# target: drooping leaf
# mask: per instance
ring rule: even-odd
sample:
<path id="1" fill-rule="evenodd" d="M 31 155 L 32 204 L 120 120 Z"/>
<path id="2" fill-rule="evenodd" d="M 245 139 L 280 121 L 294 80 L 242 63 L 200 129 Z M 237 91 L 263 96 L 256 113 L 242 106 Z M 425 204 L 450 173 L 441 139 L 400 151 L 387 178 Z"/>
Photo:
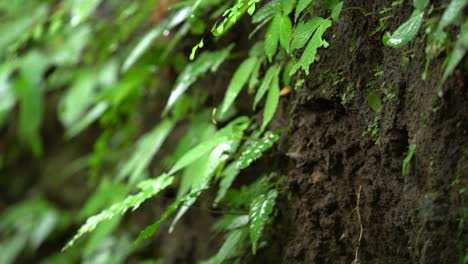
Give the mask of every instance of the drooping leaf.
<path id="1" fill-rule="evenodd" d="M 69 125 L 69 127 L 66 132 L 66 136 L 67 138 L 71 138 L 77 135 L 87 127 L 94 122 L 108 109 L 109 105 L 109 104 L 105 102 L 101 102 L 97 104 L 91 109 L 81 118 L 76 122 Z"/>
<path id="2" fill-rule="evenodd" d="M 190 150 L 184 155 L 179 159 L 169 172 L 169 175 L 171 175 L 183 168 L 194 162 L 204 155 L 211 151 L 218 145 L 229 140 L 228 136 L 218 136 L 211 139 L 203 142 L 198 145 Z"/>
<path id="3" fill-rule="evenodd" d="M 74 0 L 72 5 L 71 12 L 71 20 L 70 22 L 72 26 L 76 26 L 81 23 L 89 17 L 94 11 L 100 3 L 103 0 Z"/>
<path id="4" fill-rule="evenodd" d="M 170 176 L 164 174 L 155 179 L 149 179 L 142 182 L 137 186 L 142 190 L 140 192 L 134 195 L 127 196 L 124 200 L 111 206 L 98 214 L 91 217 L 87 220 L 85 224 L 81 226 L 77 233 L 65 246 L 62 250 L 65 250 L 72 246 L 75 242 L 78 239 L 85 234 L 92 231 L 102 222 L 112 218 L 116 216 L 122 215 L 130 209 L 135 210 L 142 203 L 146 200 L 152 197 L 171 184 L 174 178 Z"/>
<path id="5" fill-rule="evenodd" d="M 224 216 L 221 219 L 216 222 L 213 228 L 216 231 L 227 231 L 237 229 L 245 226 L 248 225 L 249 221 L 249 215 L 245 214 L 246 215 L 230 215 L 228 214 Z"/>
<path id="6" fill-rule="evenodd" d="M 36 21 L 47 16 L 47 12 L 48 8 L 46 4 L 42 4 L 37 7 L 33 10 L 28 10 L 28 15 L 19 16 L 15 20 L 7 21 L 3 21 L 0 25 L 0 51 L 3 53 L 9 46 L 13 44 L 26 32 L 31 28 Z"/>
<path id="7" fill-rule="evenodd" d="M 48 66 L 49 63 L 46 57 L 42 54 L 36 51 L 32 51 L 24 57 L 20 66 L 20 77 L 16 85 L 16 94 L 20 103 L 19 132 L 20 136 L 29 143 L 35 155 L 40 155 L 42 152 L 42 146 L 40 138 L 40 129 L 42 124 L 43 114 L 43 99 L 42 76 Z"/>
<path id="8" fill-rule="evenodd" d="M 251 144 L 246 145 L 237 161 L 236 166 L 240 169 L 244 169 L 250 165 L 254 161 L 261 157 L 264 152 L 273 146 L 273 145 L 279 138 L 279 133 L 275 132 L 267 131 L 264 136 L 264 137 L 257 140 L 253 142 L 247 142 Z"/>
<path id="9" fill-rule="evenodd" d="M 279 73 L 280 68 L 279 65 L 275 64 L 270 67 L 266 73 L 258 90 L 255 96 L 253 108 L 256 109 L 256 107 L 270 87 L 274 79 Z"/>
<path id="10" fill-rule="evenodd" d="M 176 123 L 172 120 L 167 119 L 162 121 L 159 125 L 152 130 L 141 137 L 136 144 L 136 148 L 129 158 L 125 162 L 122 167 L 117 177 L 117 180 L 122 180 L 129 177 L 129 183 L 132 184 L 139 180 L 150 163 L 155 154 L 156 154 L 164 142 L 166 138 L 172 130 L 175 124 Z"/>
<path id="11" fill-rule="evenodd" d="M 458 16 L 459 16 L 459 14 L 463 12 L 465 6 L 468 5 L 468 1 L 464 0 L 451 0 L 449 4 L 445 10 L 438 25 L 437 32 L 441 32 L 447 26 L 453 23 Z"/>
<path id="12" fill-rule="evenodd" d="M 221 181 L 219 185 L 219 189 L 215 200 L 214 205 L 215 206 L 222 200 L 231 186 L 240 171 L 238 167 L 235 163 L 230 163 L 223 172 Z"/>
<path id="13" fill-rule="evenodd" d="M 391 47 L 396 48 L 401 48 L 414 38 L 418 32 L 423 20 L 424 12 L 420 10 L 416 9 L 412 14 L 410 18 L 404 23 L 390 36 L 384 35 L 384 44 Z"/>
<path id="14" fill-rule="evenodd" d="M 264 45 L 265 49 L 265 53 L 269 61 L 273 61 L 272 60 L 277 51 L 278 44 L 280 36 L 281 21 L 282 19 L 280 14 L 276 14 L 271 21 L 269 26 L 265 34 L 265 40 Z"/>
<path id="15" fill-rule="evenodd" d="M 332 20 L 336 22 L 338 22 L 338 19 L 342 9 L 343 5 L 343 1 L 341 1 L 335 5 L 334 6 L 332 9 L 331 16 Z"/>
<path id="16" fill-rule="evenodd" d="M 74 125 L 81 119 L 84 114 L 88 109 L 94 103 L 96 99 L 95 95 L 97 86 L 97 77 L 93 70 L 83 70 L 79 75 L 73 84 L 70 89 L 67 90 L 60 103 L 59 117 L 61 121 L 65 127 L 70 127 Z"/>
<path id="17" fill-rule="evenodd" d="M 244 244 L 248 234 L 247 229 L 237 229 L 232 231 L 227 234 L 225 242 L 219 250 L 216 255 L 205 261 L 202 261 L 201 264 L 219 264 L 226 263 L 226 260 L 238 254 L 237 250 L 238 251 L 242 246 Z"/>
<path id="18" fill-rule="evenodd" d="M 281 6 L 282 0 L 271 0 L 273 1 L 269 1 L 258 10 L 252 17 L 252 22 L 255 24 L 263 22 L 269 19 L 279 10 Z"/>
<path id="19" fill-rule="evenodd" d="M 258 62 L 258 57 L 250 57 L 241 64 L 236 71 L 233 76 L 228 87 L 221 106 L 220 113 L 219 113 L 222 117 L 231 106 L 234 101 L 237 97 L 243 87 L 244 87 Z"/>
<path id="20" fill-rule="evenodd" d="M 1 128 L 8 114 L 15 104 L 16 103 L 16 99 L 13 88 L 9 80 L 12 69 L 6 64 L 0 66 L 0 128 Z"/>
<path id="21" fill-rule="evenodd" d="M 289 52 L 289 46 L 292 30 L 292 24 L 290 19 L 289 16 L 285 15 L 283 15 L 282 17 L 281 15 L 280 28 L 280 33 L 279 40 L 282 47 L 288 52 Z"/>
<path id="22" fill-rule="evenodd" d="M 314 0 L 299 0 L 297 6 L 296 5 L 295 16 L 295 20 L 296 22 L 301 12 L 307 8 L 312 2 Z"/>
<path id="23" fill-rule="evenodd" d="M 327 19 L 321 19 L 320 24 L 314 33 L 312 37 L 304 51 L 299 62 L 292 68 L 290 75 L 294 74 L 300 67 L 308 76 L 309 70 L 310 65 L 314 62 L 317 53 L 317 49 L 323 46 L 325 46 L 328 44 L 322 38 L 326 30 L 331 26 L 332 22 Z"/>
<path id="24" fill-rule="evenodd" d="M 200 76 L 209 70 L 213 72 L 218 68 L 221 63 L 225 60 L 229 53 L 232 48 L 232 45 L 222 50 L 214 52 L 206 52 L 202 54 L 192 63 L 186 66 L 183 72 L 179 75 L 174 88 L 171 93 L 167 103 L 163 112 L 165 116 L 179 98 L 197 79 Z"/>
<path id="25" fill-rule="evenodd" d="M 430 0 L 413 0 L 413 6 L 417 9 L 421 10 L 421 12 L 425 8 L 429 1 Z"/>
<path id="26" fill-rule="evenodd" d="M 256 254 L 258 241 L 262 233 L 269 216 L 273 211 L 274 206 L 277 195 L 277 190 L 270 190 L 267 194 L 263 194 L 257 197 L 252 203 L 250 207 L 249 217 L 250 219 L 249 229 L 250 237 L 252 245 L 252 250 L 253 254 Z"/>
<path id="27" fill-rule="evenodd" d="M 415 154 L 416 150 L 416 146 L 417 145 L 413 144 L 409 146 L 408 154 L 407 155 L 403 161 L 402 170 L 402 175 L 403 177 L 406 176 L 407 172 L 407 169 L 409 164 L 411 160 Z"/>
<path id="28" fill-rule="evenodd" d="M 293 39 L 291 45 L 291 51 L 295 51 L 294 50 L 303 48 L 307 43 L 312 35 L 318 27 L 322 21 L 324 19 L 320 17 L 313 17 L 313 18 L 309 20 L 306 22 L 300 21 L 296 28 L 295 29 L 293 35 Z"/>
<path id="29" fill-rule="evenodd" d="M 379 112 L 381 109 L 382 104 L 380 99 L 376 92 L 372 91 L 371 91 L 368 96 L 368 106 L 373 110 L 376 112 Z"/>
<path id="30" fill-rule="evenodd" d="M 233 152 L 237 147 L 235 143 L 229 141 L 218 144 L 210 153 L 210 154 L 201 158 L 200 163 L 201 165 L 198 170 L 193 172 L 194 178 L 192 181 L 191 192 L 196 195 L 192 195 L 185 200 L 183 206 L 179 210 L 170 226 L 169 230 L 170 234 L 173 231 L 176 224 L 187 211 L 196 200 L 201 193 L 202 190 L 207 189 L 210 181 L 215 171 L 221 163 L 225 162 L 229 157 L 229 152 Z"/>
<path id="31" fill-rule="evenodd" d="M 190 15 L 191 11 L 191 7 L 187 7 L 179 10 L 167 19 L 158 24 L 158 25 L 143 36 L 143 37 L 133 49 L 125 60 L 122 66 L 122 71 L 127 71 L 144 53 L 150 47 L 154 40 L 161 36 L 164 32 L 173 28 L 178 25 L 182 22 Z"/>
<path id="32" fill-rule="evenodd" d="M 447 59 L 447 64 L 444 71 L 441 82 L 439 86 L 438 93 L 439 96 L 442 96 L 442 85 L 452 73 L 460 62 L 464 57 L 468 48 L 468 18 L 462 26 L 460 34 L 455 44 L 454 49 L 450 53 Z"/>
<path id="33" fill-rule="evenodd" d="M 275 75 L 270 87 L 269 90 L 266 101 L 261 128 L 262 132 L 265 129 L 272 119 L 276 111 L 279 102 L 280 94 L 279 96 L 280 91 L 279 82 L 279 76 Z"/>

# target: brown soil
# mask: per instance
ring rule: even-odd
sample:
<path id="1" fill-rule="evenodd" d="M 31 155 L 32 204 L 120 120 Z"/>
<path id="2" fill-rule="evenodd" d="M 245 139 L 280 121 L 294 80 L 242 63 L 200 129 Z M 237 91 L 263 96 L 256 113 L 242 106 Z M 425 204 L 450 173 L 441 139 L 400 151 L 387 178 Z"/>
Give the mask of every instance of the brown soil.
<path id="1" fill-rule="evenodd" d="M 320 50 L 320 60 L 313 65 L 311 75 L 306 78 L 305 85 L 284 102 L 290 110 L 290 126 L 287 155 L 289 162 L 287 177 L 276 224 L 271 231 L 272 247 L 255 259 L 265 263 L 461 263 L 468 246 L 466 219 L 467 198 L 459 191 L 468 184 L 468 100 L 467 79 L 462 66 L 455 71 L 452 77 L 444 86 L 444 95 L 440 99 L 435 92 L 440 80 L 443 55 L 431 64 L 427 80 L 421 81 L 425 60 L 425 45 L 422 35 L 401 50 L 384 47 L 381 40 L 382 33 L 372 35 L 380 17 L 377 10 L 390 5 L 392 1 L 378 1 L 356 0 L 346 2 L 340 23 L 329 36 L 330 48 Z M 409 1 L 395 10 L 395 16 L 388 22 L 388 30 L 395 30 L 413 11 Z M 411 144 L 417 144 L 416 153 L 411 162 L 406 177 L 402 177 L 402 163 Z M 370 91 L 376 91 L 382 102 L 381 113 L 376 113 L 368 106 L 367 98 Z M 365 133 L 378 114 L 380 118 L 375 137 Z M 356 6 L 373 13 L 365 17 Z M 343 94 L 352 99 L 342 103 Z M 410 59 L 406 66 L 403 62 L 404 57 Z"/>

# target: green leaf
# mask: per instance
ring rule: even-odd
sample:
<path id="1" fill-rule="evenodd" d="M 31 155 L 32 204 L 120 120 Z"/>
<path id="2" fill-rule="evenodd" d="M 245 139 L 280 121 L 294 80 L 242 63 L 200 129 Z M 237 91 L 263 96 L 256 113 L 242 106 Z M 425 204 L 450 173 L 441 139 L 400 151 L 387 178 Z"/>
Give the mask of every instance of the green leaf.
<path id="1" fill-rule="evenodd" d="M 71 22 L 70 20 L 71 25 L 75 27 L 81 23 L 89 17 L 94 11 L 100 3 L 103 0 L 74 0 L 72 5 L 71 12 Z"/>
<path id="2" fill-rule="evenodd" d="M 48 59 L 42 54 L 36 51 L 30 51 L 22 60 L 20 67 L 20 77 L 16 85 L 16 91 L 20 104 L 19 129 L 19 133 L 21 138 L 27 141 L 30 145 L 34 154 L 39 156 L 42 152 L 42 146 L 40 138 L 40 129 L 42 124 L 43 114 L 43 105 L 42 76 L 49 64 Z"/>
<path id="3" fill-rule="evenodd" d="M 281 19 L 281 15 L 277 14 L 273 18 L 265 34 L 265 44 L 264 42 L 265 49 L 265 53 L 269 61 L 272 61 L 273 58 L 276 53 L 280 36 Z"/>
<path id="4" fill-rule="evenodd" d="M 216 222 L 213 229 L 216 231 L 227 231 L 241 228 L 248 225 L 249 223 L 249 215 L 232 215 L 226 214 L 228 215 L 224 215 L 221 219 Z"/>
<path id="5" fill-rule="evenodd" d="M 301 12 L 305 9 L 311 4 L 313 0 L 299 0 L 297 6 L 296 5 L 295 16 L 295 20 L 296 22 Z"/>
<path id="6" fill-rule="evenodd" d="M 291 45 L 291 52 L 297 49 L 301 49 L 302 48 L 306 45 L 310 38 L 323 20 L 323 18 L 319 17 L 313 17 L 313 18 L 307 21 L 306 23 L 302 21 L 300 21 L 293 33 L 293 39 Z"/>
<path id="7" fill-rule="evenodd" d="M 251 222 L 250 223 L 249 228 L 253 254 L 256 254 L 258 241 L 262 233 L 267 220 L 269 216 L 272 212 L 274 207 L 276 198 L 278 194 L 276 190 L 272 190 L 267 194 L 263 194 L 257 197 L 252 203 L 250 207 L 249 216 Z"/>
<path id="8" fill-rule="evenodd" d="M 226 112 L 231 106 L 243 87 L 244 87 L 258 62 L 258 57 L 250 57 L 243 62 L 238 68 L 234 74 L 227 89 L 224 99 L 221 106 L 220 113 L 219 113 L 222 117 Z"/>
<path id="9" fill-rule="evenodd" d="M 146 51 L 150 47 L 154 40 L 160 37 L 164 32 L 173 28 L 178 25 L 185 20 L 190 14 L 191 8 L 187 7 L 179 10 L 167 19 L 161 22 L 154 28 L 144 35 L 140 41 L 136 45 L 132 50 L 128 56 L 123 63 L 122 68 L 123 73 L 128 70 Z"/>
<path id="10" fill-rule="evenodd" d="M 338 19 L 342 9 L 343 5 L 343 1 L 340 2 L 333 6 L 331 14 L 331 17 L 333 21 L 338 22 Z"/>
<path id="11" fill-rule="evenodd" d="M 269 89 L 268 95 L 266 101 L 265 106 L 262 123 L 261 127 L 261 131 L 265 130 L 265 129 L 272 119 L 276 111 L 279 101 L 280 96 L 279 79 L 278 75 L 275 75 L 271 85 Z"/>
<path id="12" fill-rule="evenodd" d="M 172 120 L 167 119 L 162 121 L 159 125 L 152 130 L 141 137 L 136 144 L 135 150 L 131 155 L 124 163 L 116 179 L 120 181 L 129 176 L 129 183 L 132 185 L 141 178 L 156 153 L 157 153 L 167 137 L 172 130 L 175 124 L 176 123 Z"/>
<path id="13" fill-rule="evenodd" d="M 221 163 L 225 162 L 229 157 L 229 152 L 234 152 L 237 147 L 235 143 L 229 141 L 221 143 L 214 148 L 209 155 L 203 157 L 200 161 L 200 166 L 198 170 L 193 172 L 194 176 L 192 182 L 191 191 L 196 194 L 190 197 L 185 201 L 183 206 L 178 212 L 170 226 L 169 231 L 171 234 L 176 224 L 184 214 L 185 214 L 201 193 L 202 190 L 207 189 L 210 181 L 215 171 Z"/>
<path id="14" fill-rule="evenodd" d="M 211 151 L 218 145 L 229 140 L 230 139 L 226 136 L 219 136 L 209 140 L 201 143 L 194 148 L 193 148 L 180 158 L 169 172 L 169 176 L 192 163 L 204 155 Z"/>
<path id="15" fill-rule="evenodd" d="M 0 25 L 0 50 L 2 54 L 6 51 L 9 46 L 13 44 L 17 41 L 27 32 L 31 29 L 36 21 L 47 16 L 48 6 L 43 4 L 39 6 L 33 10 L 28 10 L 28 15 L 22 15 L 18 17 L 14 20 L 10 21 L 2 19 L 2 23 Z"/>
<path id="16" fill-rule="evenodd" d="M 81 71 L 71 87 L 65 93 L 61 100 L 60 105 L 59 117 L 64 126 L 68 128 L 75 125 L 81 119 L 84 114 L 88 109 L 95 102 L 96 98 L 97 77 L 93 70 L 85 70 Z"/>
<path id="17" fill-rule="evenodd" d="M 384 36 L 384 44 L 391 47 L 396 48 L 401 48 L 414 38 L 418 32 L 423 20 L 424 12 L 420 10 L 414 10 L 410 18 L 404 23 L 390 36 Z"/>
<path id="18" fill-rule="evenodd" d="M 231 163 L 223 170 L 222 177 L 217 195 L 214 204 L 215 207 L 222 200 L 231 186 L 233 182 L 239 173 L 240 171 L 235 163 Z"/>
<path id="19" fill-rule="evenodd" d="M 382 104 L 380 99 L 376 92 L 372 91 L 371 91 L 368 96 L 368 106 L 373 110 L 376 112 L 380 112 Z"/>
<path id="20" fill-rule="evenodd" d="M 326 42 L 321 38 L 327 29 L 331 26 L 332 22 L 327 19 L 323 19 L 320 23 L 314 34 L 308 44 L 302 55 L 300 60 L 292 69 L 290 75 L 295 72 L 299 69 L 299 67 L 303 69 L 308 76 L 309 72 L 309 68 L 311 64 L 315 61 L 315 57 L 317 52 L 317 49 L 321 47 L 326 45 Z"/>
<path id="21" fill-rule="evenodd" d="M 231 257 L 237 255 L 237 252 L 242 246 L 244 244 L 247 237 L 247 229 L 237 229 L 228 233 L 226 239 L 224 243 L 215 256 L 205 261 L 200 262 L 203 264 L 220 264 L 225 263 Z"/>
<path id="22" fill-rule="evenodd" d="M 266 73 L 258 90 L 257 91 L 254 101 L 254 105 L 253 106 L 254 110 L 265 94 L 271 86 L 271 84 L 274 79 L 279 73 L 280 68 L 279 65 L 275 64 L 270 67 Z"/>
<path id="23" fill-rule="evenodd" d="M 264 137 L 253 142 L 249 142 L 244 148 L 236 164 L 239 169 L 244 169 L 248 167 L 251 163 L 261 157 L 264 152 L 273 146 L 274 143 L 279 140 L 279 133 L 275 132 L 267 131 L 264 136 Z"/>
<path id="24" fill-rule="evenodd" d="M 468 48 L 468 18 L 462 26 L 461 31 L 454 48 L 449 54 L 446 65 L 439 88 L 438 94 L 442 97 L 442 85 L 452 73 L 460 62 L 464 57 Z"/>
<path id="25" fill-rule="evenodd" d="M 180 198 L 175 201 L 170 205 L 159 219 L 159 220 L 152 224 L 148 226 L 143 230 L 140 233 L 135 243 L 136 244 L 138 245 L 141 241 L 150 237 L 153 236 L 161 224 L 171 215 L 172 215 L 175 210 L 179 207 L 181 203 L 185 201 L 184 197 Z"/>
<path id="26" fill-rule="evenodd" d="M 278 12 L 282 4 L 283 0 L 271 0 L 261 7 L 252 17 L 252 22 L 255 24 L 260 23 L 266 21 L 271 18 L 274 14 Z"/>
<path id="27" fill-rule="evenodd" d="M 455 20 L 459 15 L 459 14 L 463 12 L 464 8 L 468 3 L 468 1 L 464 0 L 451 0 L 444 13 L 438 25 L 438 27 L 437 32 L 441 32 L 445 27 L 453 23 Z"/>
<path id="28" fill-rule="evenodd" d="M 413 5 L 415 8 L 420 10 L 423 11 L 427 4 L 428 4 L 429 0 L 413 0 Z"/>
<path id="29" fill-rule="evenodd" d="M 409 164 L 411 160 L 415 154 L 416 150 L 416 146 L 417 145 L 413 144 L 409 146 L 408 154 L 403 161 L 402 170 L 402 176 L 405 177 L 407 173 L 407 169 Z"/>
<path id="30" fill-rule="evenodd" d="M 134 210 L 138 208 L 144 201 L 152 197 L 171 184 L 174 178 L 170 176 L 164 174 L 155 179 L 149 179 L 142 182 L 138 186 L 141 190 L 140 192 L 134 195 L 130 195 L 122 201 L 113 205 L 107 209 L 98 214 L 88 218 L 85 224 L 81 226 L 77 233 L 65 246 L 62 250 L 65 250 L 74 245 L 75 241 L 85 234 L 92 231 L 102 222 L 110 219 L 116 216 L 122 215 L 130 209 Z"/>
<path id="31" fill-rule="evenodd" d="M 213 72 L 217 69 L 222 62 L 226 59 L 230 52 L 232 45 L 222 50 L 214 52 L 207 52 L 203 53 L 192 63 L 187 65 L 182 73 L 180 73 L 177 79 L 175 86 L 170 95 L 167 103 L 163 112 L 163 115 L 167 115 L 168 112 L 173 106 L 176 102 L 185 92 L 199 77 L 209 70 Z"/>
<path id="32" fill-rule="evenodd" d="M 282 47 L 289 53 L 289 46 L 292 30 L 292 24 L 290 19 L 289 16 L 285 15 L 283 15 L 282 17 L 281 15 L 280 27 L 280 31 L 279 40 Z"/>
<path id="33" fill-rule="evenodd" d="M 0 129 L 2 126 L 7 116 L 10 111 L 14 106 L 16 102 L 16 98 L 10 82 L 9 83 L 9 79 L 12 69 L 6 64 L 0 65 Z"/>
<path id="34" fill-rule="evenodd" d="M 69 139 L 75 136 L 85 129 L 87 127 L 94 122 L 108 109 L 109 105 L 109 104 L 105 102 L 101 102 L 97 104 L 85 114 L 82 118 L 78 119 L 76 123 L 69 124 L 69 128 L 67 130 L 65 135 Z"/>

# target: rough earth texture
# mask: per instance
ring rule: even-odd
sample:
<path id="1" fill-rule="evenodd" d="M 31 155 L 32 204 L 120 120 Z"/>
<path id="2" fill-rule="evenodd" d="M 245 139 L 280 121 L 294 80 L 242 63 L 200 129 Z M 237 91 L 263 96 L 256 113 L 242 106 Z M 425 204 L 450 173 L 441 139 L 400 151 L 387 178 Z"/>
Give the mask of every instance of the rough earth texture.
<path id="1" fill-rule="evenodd" d="M 313 65 L 309 76 L 303 76 L 306 83 L 282 103 L 289 111 L 290 125 L 286 153 L 289 165 L 277 222 L 271 231 L 272 250 L 266 250 L 258 259 L 286 263 L 459 263 L 465 254 L 468 243 L 466 220 L 467 200 L 461 189 L 467 184 L 468 168 L 468 101 L 467 78 L 462 65 L 444 85 L 442 97 L 438 97 L 436 91 L 440 81 L 443 54 L 431 64 L 426 82 L 421 79 L 425 61 L 425 41 L 421 35 L 404 48 L 397 50 L 383 46 L 381 39 L 382 33 L 372 34 L 382 16 L 377 11 L 391 5 L 391 1 L 346 1 L 339 24 L 328 36 L 330 47 L 319 51 L 320 59 Z M 388 31 L 394 31 L 412 12 L 411 2 L 407 2 L 395 10 L 394 17 L 386 22 Z M 416 144 L 416 153 L 409 165 L 406 177 L 402 176 L 402 164 L 411 144 Z M 373 111 L 368 104 L 368 95 L 372 90 L 378 95 L 383 105 L 380 112 Z M 377 124 L 371 134 L 372 124 Z"/>

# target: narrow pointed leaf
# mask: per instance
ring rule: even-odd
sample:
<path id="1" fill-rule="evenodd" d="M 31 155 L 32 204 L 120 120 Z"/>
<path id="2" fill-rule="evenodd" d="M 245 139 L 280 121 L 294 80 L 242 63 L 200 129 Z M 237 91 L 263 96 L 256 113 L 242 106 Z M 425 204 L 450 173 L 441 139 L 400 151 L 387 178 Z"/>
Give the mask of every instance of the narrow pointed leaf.
<path id="1" fill-rule="evenodd" d="M 77 233 L 65 246 L 62 250 L 65 250 L 72 246 L 75 242 L 78 239 L 85 234 L 92 231 L 102 222 L 112 218 L 116 216 L 122 215 L 130 209 L 135 210 L 142 203 L 146 200 L 152 197 L 171 184 L 174 178 L 164 174 L 155 179 L 146 180 L 142 182 L 138 185 L 141 190 L 140 192 L 134 195 L 127 196 L 126 199 L 113 205 L 107 209 L 104 210 L 98 214 L 88 218 L 85 224 L 81 226 Z"/>
<path id="2" fill-rule="evenodd" d="M 276 75 L 269 89 L 268 95 L 266 101 L 263 117 L 261 128 L 262 132 L 265 129 L 272 119 L 276 111 L 278 104 L 280 96 L 279 79 L 277 75 Z"/>
<path id="3" fill-rule="evenodd" d="M 254 161 L 261 157 L 264 152 L 273 146 L 273 145 L 279 138 L 279 133 L 275 132 L 267 131 L 264 137 L 247 145 L 243 150 L 239 158 L 236 163 L 236 166 L 240 169 L 244 169 L 250 165 Z"/>
<path id="4" fill-rule="evenodd" d="M 277 190 L 272 190 L 267 194 L 263 194 L 257 197 L 252 203 L 250 207 L 249 217 L 250 221 L 249 230 L 252 247 L 253 254 L 256 254 L 258 241 L 262 234 L 265 225 L 267 221 L 269 216 L 273 211 L 274 206 L 277 195 Z"/>
<path id="5" fill-rule="evenodd" d="M 270 67 L 265 75 L 259 88 L 255 96 L 253 108 L 256 109 L 256 107 L 270 87 L 272 82 L 279 72 L 279 65 L 275 64 L 274 65 Z"/>
<path id="6" fill-rule="evenodd" d="M 423 20 L 424 12 L 420 10 L 414 10 L 414 11 L 410 18 L 397 29 L 392 35 L 388 37 L 388 36 L 384 37 L 384 44 L 391 47 L 396 48 L 401 48 L 414 38 L 418 32 Z"/>
<path id="7" fill-rule="evenodd" d="M 239 94 L 241 90 L 246 84 L 255 67 L 258 62 L 258 57 L 250 57 L 241 64 L 236 71 L 233 76 L 229 85 L 222 104 L 221 106 L 220 115 L 224 115 L 231 106 Z"/>
<path id="8" fill-rule="evenodd" d="M 264 42 L 265 49 L 265 53 L 269 61 L 272 61 L 273 58 L 276 53 L 280 36 L 281 15 L 277 14 L 273 18 L 269 26 L 265 35 L 265 44 Z"/>

